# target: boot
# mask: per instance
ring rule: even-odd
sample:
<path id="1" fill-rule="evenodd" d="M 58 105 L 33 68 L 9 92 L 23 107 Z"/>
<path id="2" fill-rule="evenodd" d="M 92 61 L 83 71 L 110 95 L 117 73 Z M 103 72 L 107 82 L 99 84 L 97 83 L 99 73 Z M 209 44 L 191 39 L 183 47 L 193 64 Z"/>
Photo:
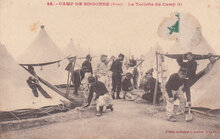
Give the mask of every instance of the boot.
<path id="1" fill-rule="evenodd" d="M 126 93 L 124 93 L 123 98 L 124 102 L 126 99 Z"/>
<path id="2" fill-rule="evenodd" d="M 110 105 L 106 107 L 106 109 L 110 109 L 112 112 L 114 110 L 112 105 Z"/>
<path id="3" fill-rule="evenodd" d="M 121 98 L 120 97 L 120 92 L 117 92 L 116 100 L 117 99 L 123 99 Z"/>
<path id="4" fill-rule="evenodd" d="M 101 116 L 103 112 L 103 106 L 100 106 L 100 108 L 99 112 L 97 112 L 96 116 Z"/>
<path id="5" fill-rule="evenodd" d="M 113 92 L 112 95 L 112 99 L 115 99 L 115 92 Z"/>
<path id="6" fill-rule="evenodd" d="M 78 96 L 78 92 L 74 92 L 73 94 L 77 96 Z"/>
<path id="7" fill-rule="evenodd" d="M 171 116 L 166 119 L 171 122 L 176 122 L 177 121 L 176 118 L 175 118 L 172 116 Z"/>

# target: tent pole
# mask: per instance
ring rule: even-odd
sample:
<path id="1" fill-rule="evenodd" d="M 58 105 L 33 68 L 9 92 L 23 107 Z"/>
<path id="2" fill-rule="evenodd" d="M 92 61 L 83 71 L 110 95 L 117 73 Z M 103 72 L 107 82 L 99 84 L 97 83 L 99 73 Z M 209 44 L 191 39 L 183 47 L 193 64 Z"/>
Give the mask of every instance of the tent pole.
<path id="1" fill-rule="evenodd" d="M 156 70 L 157 76 L 155 86 L 153 100 L 153 105 L 156 106 L 156 98 L 158 86 L 158 78 L 159 80 L 158 71 L 158 53 L 156 50 L 155 54 L 156 52 Z"/>
<path id="2" fill-rule="evenodd" d="M 71 78 L 75 65 L 76 61 L 76 57 L 75 56 L 75 60 L 72 66 L 72 67 L 71 71 L 68 71 L 68 75 L 67 84 L 66 97 L 70 96 L 69 95 L 69 91 L 71 83 Z"/>
<path id="3" fill-rule="evenodd" d="M 8 112 L 18 120 L 20 121 L 21 119 L 11 112 Z"/>
<path id="4" fill-rule="evenodd" d="M 164 89 L 165 91 L 164 87 L 164 83 L 163 70 L 163 62 L 161 60 L 162 55 L 160 53 L 160 63 L 161 77 L 161 86 L 163 98 L 164 103 L 164 107 L 166 105 L 165 100 L 165 98 Z"/>
<path id="5" fill-rule="evenodd" d="M 69 80 L 70 72 L 68 71 L 67 86 L 66 93 L 66 97 L 70 96 L 69 95 Z"/>

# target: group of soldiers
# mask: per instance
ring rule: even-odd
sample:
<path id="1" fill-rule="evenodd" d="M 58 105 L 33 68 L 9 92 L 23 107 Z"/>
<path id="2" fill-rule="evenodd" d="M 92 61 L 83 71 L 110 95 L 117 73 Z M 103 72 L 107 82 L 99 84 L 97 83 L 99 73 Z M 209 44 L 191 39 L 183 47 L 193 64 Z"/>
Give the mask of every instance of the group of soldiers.
<path id="1" fill-rule="evenodd" d="M 113 99 L 134 100 L 138 95 L 131 90 L 138 89 L 137 80 L 138 80 L 137 61 L 132 57 L 126 65 L 127 69 L 133 69 L 124 73 L 122 68 L 123 64 L 124 56 L 123 54 L 119 54 L 118 58 L 111 57 L 109 61 L 107 55 L 101 55 L 100 61 L 97 65 L 96 69 L 93 71 L 91 63 L 92 57 L 89 55 L 86 56 L 86 60 L 83 62 L 81 69 L 74 71 L 72 75 L 72 81 L 75 87 L 74 95 L 78 95 L 78 90 L 81 85 L 87 101 L 87 102 L 84 108 L 88 107 L 91 103 L 92 99 L 96 100 L 96 104 L 97 116 L 100 116 L 105 110 L 109 109 L 113 112 L 113 106 L 112 101 Z M 197 64 L 196 60 L 191 52 L 184 54 L 187 60 L 185 63 L 183 57 L 177 58 L 177 62 L 180 67 L 177 73 L 172 74 L 169 78 L 165 85 L 165 92 L 163 97 L 160 84 L 153 76 L 153 70 L 152 68 L 147 71 L 144 76 L 145 80 L 143 84 L 142 89 L 146 92 L 141 97 L 146 100 L 153 104 L 154 96 L 156 104 L 159 104 L 161 100 L 165 95 L 166 105 L 166 110 L 167 120 L 172 122 L 176 122 L 175 115 L 184 114 L 186 104 L 191 107 L 190 87 L 206 73 L 217 59 L 211 54 L 208 55 L 206 59 L 210 59 L 210 63 L 205 69 L 198 73 L 196 73 L 197 69 Z M 174 101 L 178 99 L 180 101 L 179 105 L 178 110 L 174 112 Z M 122 90 L 123 94 L 122 99 L 120 94 Z M 186 93 L 186 100 L 184 94 L 184 93 Z M 157 90 L 155 96 L 155 89 Z M 131 78 L 133 80 L 131 83 Z M 94 93 L 96 94 L 94 98 Z"/>
<path id="2" fill-rule="evenodd" d="M 137 60 L 135 60 L 133 56 L 129 60 L 129 62 L 125 62 L 126 71 L 123 72 L 123 65 L 124 55 L 120 53 L 117 59 L 113 56 L 108 60 L 108 55 L 101 55 L 100 61 L 94 71 L 91 63 L 92 59 L 91 55 L 87 55 L 85 60 L 82 64 L 81 68 L 73 71 L 71 75 L 71 79 L 74 86 L 74 95 L 78 96 L 78 91 L 81 87 L 86 104 L 82 107 L 84 108 L 89 107 L 94 97 L 96 103 L 97 116 L 101 116 L 103 112 L 109 109 L 113 112 L 113 99 L 134 100 L 140 97 L 145 100 L 152 104 L 154 102 L 159 105 L 161 101 L 166 102 L 166 110 L 167 120 L 172 122 L 176 121 L 175 115 L 179 115 L 184 114 L 185 110 L 186 104 L 191 108 L 191 101 L 190 88 L 196 82 L 203 76 L 210 71 L 214 64 L 220 57 L 210 54 L 202 56 L 199 58 L 190 52 L 178 57 L 176 61 L 180 68 L 179 68 L 178 72 L 171 75 L 168 80 L 165 84 L 165 90 L 162 94 L 161 85 L 153 76 L 154 69 L 152 68 L 147 71 L 144 76 L 144 82 L 138 87 L 138 81 L 139 73 L 136 67 L 142 63 L 137 64 Z M 32 90 L 35 97 L 38 97 L 39 93 L 40 93 L 46 98 L 50 99 L 51 97 L 38 83 L 39 78 L 34 70 L 33 66 L 29 65 L 27 69 L 33 76 L 27 79 L 27 83 Z M 204 59 L 209 59 L 209 63 L 204 69 L 197 73 L 197 67 L 198 65 L 196 60 L 201 60 Z M 137 88 L 143 89 L 146 94 L 140 94 L 136 93 L 139 91 L 132 91 Z M 179 105 L 177 110 L 174 110 L 174 101 L 179 99 Z M 184 93 L 187 95 L 185 99 Z M 121 98 L 122 94 L 124 96 Z"/>
<path id="3" fill-rule="evenodd" d="M 109 109 L 113 111 L 113 107 L 112 102 L 113 99 L 122 99 L 120 96 L 121 91 L 126 92 L 123 96 L 124 101 L 127 95 L 130 100 L 132 96 L 127 93 L 132 90 L 134 89 L 132 88 L 137 88 L 138 72 L 136 67 L 137 63 L 137 62 L 132 55 L 132 57 L 126 65 L 127 69 L 132 67 L 132 73 L 129 72 L 126 74 L 123 73 L 123 61 L 125 56 L 123 54 L 119 54 L 118 58 L 116 59 L 113 55 L 108 61 L 108 56 L 106 55 L 101 55 L 100 60 L 95 69 L 92 68 L 92 64 L 91 63 L 92 59 L 91 55 L 87 55 L 85 60 L 82 64 L 81 69 L 76 70 L 72 72 L 72 81 L 74 85 L 75 90 L 74 91 L 74 95 L 78 96 L 78 91 L 80 87 L 83 91 L 84 97 L 87 98 L 87 102 L 84 108 L 89 106 L 92 100 L 94 92 L 96 93 L 95 97 L 97 109 L 97 116 L 102 115 L 103 111 L 104 111 L 109 108 Z M 133 79 L 133 84 L 131 83 L 131 79 Z"/>
<path id="4" fill-rule="evenodd" d="M 197 64 L 195 56 L 190 52 L 189 52 L 184 55 L 185 56 L 187 61 L 185 62 L 183 61 L 183 57 L 181 57 L 177 58 L 177 62 L 180 67 L 179 71 L 178 72 L 171 75 L 168 80 L 165 86 L 167 98 L 166 99 L 166 110 L 167 120 L 173 122 L 177 121 L 176 120 L 175 116 L 178 115 L 184 114 L 186 105 L 186 102 L 189 108 L 191 107 L 191 102 L 190 87 L 209 71 L 212 67 L 219 57 L 214 56 L 210 53 L 201 57 L 200 60 L 203 59 L 209 59 L 210 63 L 201 71 L 197 73 Z M 174 111 L 174 101 L 178 99 L 179 101 L 179 106 L 177 110 L 178 111 Z M 184 94 L 184 93 L 186 93 L 186 100 Z"/>

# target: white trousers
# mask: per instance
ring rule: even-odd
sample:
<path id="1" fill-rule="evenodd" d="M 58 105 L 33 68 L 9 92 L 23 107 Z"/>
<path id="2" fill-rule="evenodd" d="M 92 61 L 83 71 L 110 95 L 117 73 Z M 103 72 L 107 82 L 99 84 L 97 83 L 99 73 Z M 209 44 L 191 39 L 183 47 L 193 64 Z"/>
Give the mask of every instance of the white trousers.
<path id="1" fill-rule="evenodd" d="M 101 106 L 102 108 L 103 106 L 103 111 L 105 111 L 107 106 L 110 105 L 114 104 L 112 102 L 112 98 L 110 94 L 108 93 L 105 94 L 101 96 L 100 95 L 96 102 L 96 110 L 99 111 Z"/>
<path id="2" fill-rule="evenodd" d="M 180 103 L 178 109 L 178 110 L 180 113 L 184 113 L 185 112 L 186 100 L 184 94 L 185 93 L 181 90 L 183 89 L 180 89 L 176 91 L 172 91 L 173 96 L 174 96 L 178 99 Z M 167 117 L 173 116 L 174 114 L 174 102 L 171 103 L 169 100 L 169 98 L 167 95 L 166 102 L 166 113 Z"/>

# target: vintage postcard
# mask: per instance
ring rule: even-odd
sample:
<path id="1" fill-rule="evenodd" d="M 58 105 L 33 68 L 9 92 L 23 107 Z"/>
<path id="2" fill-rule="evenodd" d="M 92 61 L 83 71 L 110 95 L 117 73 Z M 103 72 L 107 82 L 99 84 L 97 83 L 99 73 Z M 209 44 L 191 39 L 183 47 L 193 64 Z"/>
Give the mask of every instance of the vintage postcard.
<path id="1" fill-rule="evenodd" d="M 172 138 L 183 139 L 220 139 L 220 29 L 220 0 L 0 0 L 0 139 L 48 139 L 52 138 L 63 139 L 88 139 L 168 139 Z"/>

